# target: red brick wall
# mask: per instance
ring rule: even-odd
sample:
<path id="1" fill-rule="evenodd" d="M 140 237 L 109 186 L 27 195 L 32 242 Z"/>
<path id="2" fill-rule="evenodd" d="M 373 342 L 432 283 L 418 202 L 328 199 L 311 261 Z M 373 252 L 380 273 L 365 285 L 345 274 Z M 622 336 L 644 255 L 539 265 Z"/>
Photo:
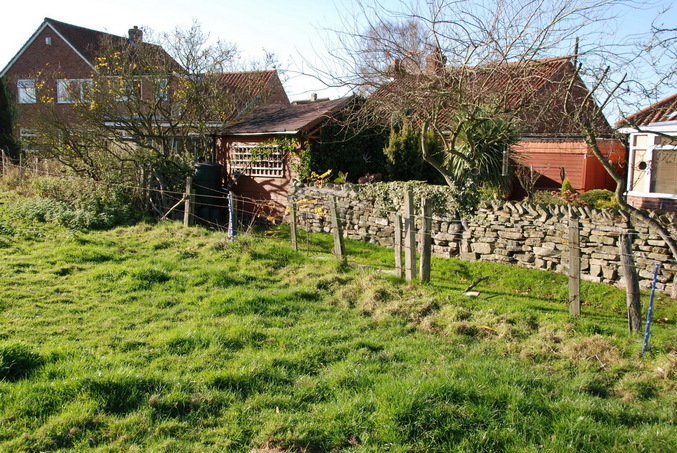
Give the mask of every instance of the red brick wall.
<path id="1" fill-rule="evenodd" d="M 46 27 L 24 51 L 9 69 L 6 74 L 9 80 L 11 92 L 17 97 L 16 83 L 17 79 L 37 79 L 39 84 L 44 85 L 42 89 L 38 88 L 37 93 L 38 99 L 42 96 L 56 97 L 56 78 L 92 78 L 92 68 L 63 40 L 49 27 Z M 19 127 L 30 126 L 30 119 L 31 111 L 34 106 L 30 104 L 19 104 Z M 58 111 L 67 112 L 71 106 L 67 105 L 57 105 Z M 46 44 L 46 38 L 51 38 L 51 45 Z"/>
<path id="2" fill-rule="evenodd" d="M 652 198 L 632 196 L 628 196 L 627 199 L 628 203 L 636 208 L 648 210 L 668 211 L 677 212 L 677 199 Z"/>

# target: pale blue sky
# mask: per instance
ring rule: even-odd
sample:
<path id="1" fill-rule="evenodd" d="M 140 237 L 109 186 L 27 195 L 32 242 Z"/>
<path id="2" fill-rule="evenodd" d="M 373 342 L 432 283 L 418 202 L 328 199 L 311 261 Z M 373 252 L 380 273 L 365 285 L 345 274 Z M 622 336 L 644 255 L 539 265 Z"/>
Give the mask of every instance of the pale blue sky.
<path id="1" fill-rule="evenodd" d="M 156 32 L 170 31 L 177 26 L 185 28 L 197 20 L 212 37 L 236 43 L 246 58 L 255 58 L 262 55 L 262 48 L 276 54 L 283 68 L 308 70 L 301 55 L 311 60 L 317 60 L 323 54 L 325 30 L 341 28 L 340 14 L 352 4 L 352 0 L 286 0 L 282 1 L 262 0 L 114 0 L 66 0 L 56 1 L 34 0 L 23 4 L 14 1 L 11 6 L 15 11 L 3 14 L 0 20 L 0 68 L 4 67 L 42 22 L 45 17 L 118 35 L 125 35 L 133 25 L 149 28 Z M 625 11 L 613 33 L 629 34 L 647 32 L 659 6 Z M 323 85 L 311 78 L 295 76 L 291 71 L 287 76 L 285 85 L 291 99 L 307 99 L 313 91 L 334 98 L 346 93 L 339 90 L 321 91 Z M 656 0 L 656 5 L 670 6 L 675 0 Z M 380 3 L 397 6 L 400 0 L 385 0 Z M 675 19 L 672 24 L 677 23 L 677 12 L 673 11 Z"/>

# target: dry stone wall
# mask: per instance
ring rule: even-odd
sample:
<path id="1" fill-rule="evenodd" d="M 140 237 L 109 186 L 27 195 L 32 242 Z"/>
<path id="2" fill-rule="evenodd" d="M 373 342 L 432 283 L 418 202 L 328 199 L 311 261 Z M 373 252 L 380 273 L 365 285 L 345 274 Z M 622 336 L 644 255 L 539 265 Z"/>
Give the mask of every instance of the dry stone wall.
<path id="1" fill-rule="evenodd" d="M 568 232 L 570 215 L 577 217 L 580 223 L 581 276 L 584 280 L 614 284 L 623 284 L 618 244 L 619 236 L 625 227 L 624 218 L 615 210 L 597 210 L 586 207 L 538 204 L 504 201 L 491 201 L 482 204 L 474 216 L 465 219 L 452 210 L 443 215 L 433 215 L 431 232 L 433 253 L 438 256 L 505 263 L 563 273 L 568 267 Z M 305 230 L 315 232 L 331 232 L 331 223 L 327 212 L 330 195 L 336 197 L 339 214 L 343 225 L 345 237 L 390 247 L 394 246 L 396 209 L 389 210 L 377 206 L 377 202 L 359 193 L 361 186 L 347 184 L 343 186 L 322 187 L 308 186 L 297 188 L 289 201 L 296 201 L 299 207 L 298 226 Z M 670 292 L 677 267 L 669 254 L 669 249 L 662 239 L 646 225 L 636 225 L 633 246 L 642 288 L 650 288 L 656 262 L 662 263 L 656 287 L 659 291 Z M 662 219 L 674 227 L 674 213 Z M 417 228 L 421 226 L 420 216 L 417 216 Z"/>

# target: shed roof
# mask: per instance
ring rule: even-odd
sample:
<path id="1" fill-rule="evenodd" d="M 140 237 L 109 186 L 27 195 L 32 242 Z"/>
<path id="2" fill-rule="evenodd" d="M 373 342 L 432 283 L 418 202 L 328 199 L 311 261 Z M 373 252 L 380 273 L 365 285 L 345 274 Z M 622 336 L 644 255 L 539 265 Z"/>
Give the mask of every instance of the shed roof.
<path id="1" fill-rule="evenodd" d="M 289 104 L 267 104 L 253 110 L 239 121 L 221 131 L 220 136 L 247 135 L 284 134 L 293 135 L 311 130 L 340 109 L 354 98 L 348 97 L 334 100 L 321 100 L 310 102 L 296 102 Z"/>

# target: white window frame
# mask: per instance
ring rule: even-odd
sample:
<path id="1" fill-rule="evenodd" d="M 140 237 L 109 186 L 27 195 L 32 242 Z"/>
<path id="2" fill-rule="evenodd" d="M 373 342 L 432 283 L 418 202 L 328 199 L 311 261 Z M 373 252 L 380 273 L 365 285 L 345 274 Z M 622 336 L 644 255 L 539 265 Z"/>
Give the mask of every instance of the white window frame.
<path id="1" fill-rule="evenodd" d="M 35 79 L 18 79 L 17 82 L 17 100 L 19 104 L 32 104 L 37 102 L 36 82 Z"/>
<path id="2" fill-rule="evenodd" d="M 650 190 L 654 189 L 656 182 L 654 179 L 653 168 L 654 165 L 661 165 L 661 163 L 657 156 L 659 152 L 668 152 L 671 154 L 670 158 L 672 162 L 664 162 L 663 165 L 667 165 L 670 163 L 674 164 L 677 159 L 677 144 L 667 143 L 663 143 L 671 141 L 671 140 L 664 136 L 658 135 L 654 135 L 654 145 L 650 149 L 652 164 L 649 172 Z M 673 193 L 661 192 L 649 192 L 654 194 L 677 195 Z M 672 141 L 673 143 L 677 143 L 677 136 Z"/>
<path id="3" fill-rule="evenodd" d="M 57 103 L 62 104 L 73 104 L 77 102 L 89 102 L 87 95 L 88 91 L 92 89 L 93 83 L 93 79 L 59 79 L 57 82 Z"/>
<path id="4" fill-rule="evenodd" d="M 673 144 L 662 144 L 667 139 L 662 135 L 647 131 L 631 134 L 630 141 L 630 156 L 631 167 L 629 168 L 627 186 L 628 194 L 634 196 L 662 198 L 675 198 L 677 194 L 652 191 L 654 183 L 654 166 L 661 164 L 654 159 L 655 151 L 669 151 L 675 153 L 675 159 L 677 159 L 677 145 Z M 646 171 L 642 187 L 635 187 L 633 183 L 636 171 Z M 640 162 L 636 162 L 637 154 L 637 150 L 641 150 L 645 151 L 645 156 L 646 168 L 643 170 L 638 169 Z M 635 136 L 646 135 L 646 143 L 635 146 Z M 673 135 L 676 141 L 677 137 L 671 132 L 665 131 L 669 135 Z"/>
<path id="5" fill-rule="evenodd" d="M 284 153 L 280 151 L 277 145 L 267 145 L 263 146 L 251 145 L 232 145 L 230 149 L 229 158 L 230 173 L 253 177 L 283 178 L 285 175 L 285 159 Z M 255 157 L 257 153 L 252 152 L 255 150 L 270 149 L 270 154 L 266 156 Z"/>

